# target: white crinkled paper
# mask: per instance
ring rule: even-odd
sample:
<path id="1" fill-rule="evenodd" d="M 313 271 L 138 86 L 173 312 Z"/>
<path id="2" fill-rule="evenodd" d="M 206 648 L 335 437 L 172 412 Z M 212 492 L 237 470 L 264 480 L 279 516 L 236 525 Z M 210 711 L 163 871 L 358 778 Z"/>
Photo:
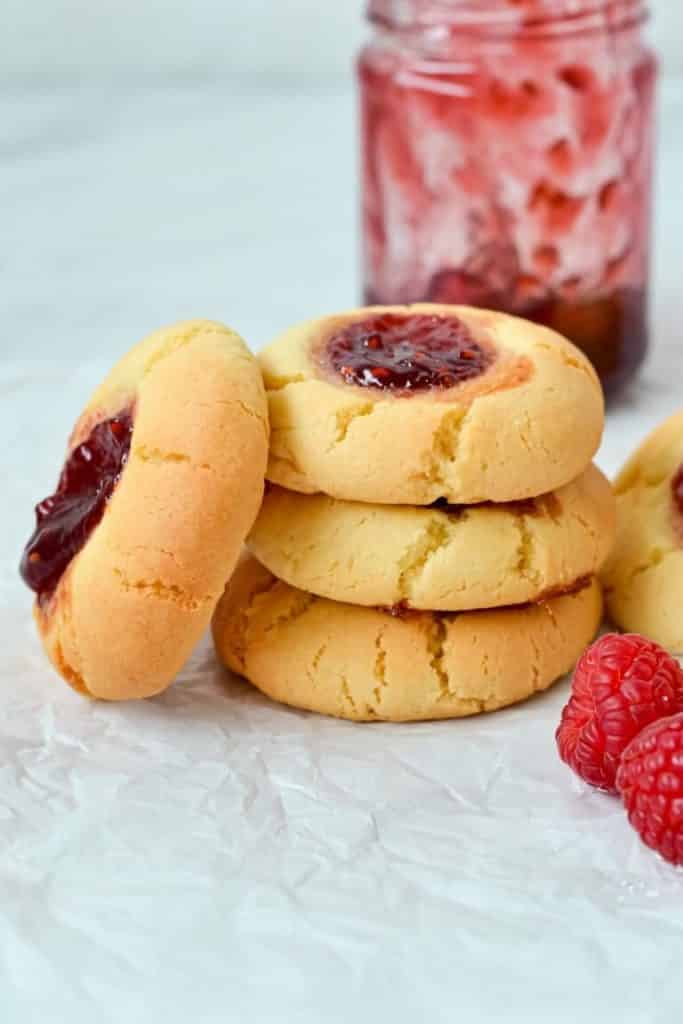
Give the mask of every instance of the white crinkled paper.
<path id="1" fill-rule="evenodd" d="M 579 1020 L 668 1021 L 683 1002 L 679 965 L 683 951 L 683 877 L 641 846 L 616 801 L 587 789 L 559 762 L 552 738 L 566 694 L 565 684 L 525 705 L 484 718 L 441 724 L 357 726 L 278 707 L 218 667 L 206 641 L 171 691 L 141 704 L 115 706 L 84 701 L 55 678 L 43 655 L 30 618 L 30 599 L 16 575 L 17 556 L 31 522 L 30 506 L 54 481 L 69 421 L 101 369 L 90 364 L 78 371 L 13 363 L 2 370 L 4 517 L 0 603 L 2 642 L 0 743 L 0 1020 L 5 1024 L 106 1022 L 397 1021 Z M 627 413 L 618 410 L 611 425 L 612 449 L 623 442 Z M 55 430 L 44 432 L 46 410 Z"/>

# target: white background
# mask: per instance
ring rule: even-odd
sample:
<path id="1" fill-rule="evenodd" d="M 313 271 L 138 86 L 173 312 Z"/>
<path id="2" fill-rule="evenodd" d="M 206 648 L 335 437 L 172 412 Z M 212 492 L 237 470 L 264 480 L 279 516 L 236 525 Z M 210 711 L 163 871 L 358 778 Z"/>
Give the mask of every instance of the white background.
<path id="1" fill-rule="evenodd" d="M 355 98 L 347 67 L 360 30 L 359 5 L 348 0 L 191 2 L 0 0 L 0 225 L 0 1024 L 293 1024 L 508 1024 L 669 1024 L 681 1014 L 683 877 L 644 849 L 615 801 L 580 784 L 556 758 L 553 735 L 567 691 L 566 682 L 527 705 L 472 721 L 364 728 L 279 707 L 221 671 L 205 643 L 172 689 L 156 700 L 114 707 L 84 701 L 60 682 L 46 663 L 15 566 L 32 521 L 31 506 L 53 486 L 68 432 L 87 395 L 113 358 L 159 324 L 192 315 L 225 319 L 257 347 L 291 321 L 348 306 L 357 299 Z M 652 425 L 682 404 L 680 242 L 683 237 L 683 89 L 671 79 L 662 93 L 652 357 L 631 391 L 610 412 L 599 464 L 611 474 Z M 661 0 L 660 36 L 675 69 L 680 20 L 679 0 Z"/>
<path id="2" fill-rule="evenodd" d="M 24 74 L 32 76 L 110 74 L 135 75 L 162 72 L 223 74 L 227 72 L 300 75 L 345 74 L 363 33 L 361 0 L 79 0 L 3 0 L 0 46 L 0 74 Z M 654 36 L 668 72 L 683 72 L 683 7 L 678 0 L 653 0 Z"/>

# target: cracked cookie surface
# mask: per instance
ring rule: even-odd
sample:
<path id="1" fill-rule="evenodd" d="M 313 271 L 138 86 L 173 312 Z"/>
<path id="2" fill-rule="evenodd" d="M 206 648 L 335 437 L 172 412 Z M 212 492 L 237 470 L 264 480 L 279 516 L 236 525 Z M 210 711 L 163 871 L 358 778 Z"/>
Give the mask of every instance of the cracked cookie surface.
<path id="1" fill-rule="evenodd" d="M 281 582 L 251 556 L 244 557 L 214 612 L 213 632 L 216 649 L 223 662 L 271 698 L 296 707 L 355 721 L 410 721 L 464 717 L 501 708 L 523 700 L 543 690 L 570 670 L 599 627 L 602 609 L 601 587 L 594 581 L 580 591 L 536 605 L 458 614 L 407 612 L 400 615 L 314 597 Z"/>
<path id="2" fill-rule="evenodd" d="M 257 512 L 262 496 L 268 444 L 267 404 L 258 365 L 240 337 L 222 324 L 193 320 L 158 331 L 136 346 L 118 363 L 92 397 L 72 432 L 68 454 L 89 437 L 94 427 L 127 408 L 135 409 L 129 455 L 100 521 L 64 571 L 53 592 L 35 603 L 34 615 L 46 650 L 57 671 L 79 692 L 106 700 L 139 699 L 163 691 L 182 667 L 205 630 Z"/>
<path id="3" fill-rule="evenodd" d="M 459 506 L 454 508 L 391 506 L 347 502 L 321 495 L 302 495 L 270 484 L 247 546 L 272 573 L 291 585 L 334 600 L 369 606 L 393 606 L 442 611 L 462 611 L 534 602 L 548 592 L 569 588 L 578 580 L 598 572 L 610 552 L 615 536 L 615 500 L 608 480 L 592 465 L 575 481 L 545 497 L 506 505 Z"/>
<path id="4" fill-rule="evenodd" d="M 320 492 L 346 500 L 387 504 L 428 505 L 442 497 L 457 504 L 522 500 L 563 486 L 583 471 L 599 446 L 605 415 L 599 381 L 588 361 L 569 342 L 547 329 L 504 314 L 471 308 L 420 304 L 409 307 L 371 307 L 314 320 L 289 329 L 259 355 L 267 391 L 272 434 L 267 478 L 283 487 L 309 494 Z M 480 373 L 453 385 L 408 393 L 360 386 L 326 370 L 321 351 L 343 328 L 375 317 L 457 317 L 468 328 L 479 347 L 491 355 Z"/>
<path id="5" fill-rule="evenodd" d="M 680 611 L 683 600 L 683 511 L 680 506 L 680 472 L 683 461 L 683 409 L 660 425 L 630 458 L 615 481 L 617 508 L 617 537 L 614 549 L 603 573 L 608 612 L 615 623 L 623 629 L 645 635 L 677 654 L 683 654 L 683 622 Z"/>

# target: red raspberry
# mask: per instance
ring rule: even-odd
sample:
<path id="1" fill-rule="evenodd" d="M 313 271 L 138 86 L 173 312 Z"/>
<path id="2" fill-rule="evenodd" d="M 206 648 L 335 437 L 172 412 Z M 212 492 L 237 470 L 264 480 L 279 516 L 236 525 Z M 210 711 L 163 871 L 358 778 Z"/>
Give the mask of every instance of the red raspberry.
<path id="1" fill-rule="evenodd" d="M 587 783 L 609 792 L 616 792 L 616 776 L 621 756 L 625 748 L 640 731 L 654 721 L 683 711 L 683 671 L 676 660 L 658 645 L 639 636 L 610 634 L 601 638 L 586 651 L 577 666 L 573 680 L 571 697 L 563 712 L 556 739 L 561 758 Z"/>
<path id="2" fill-rule="evenodd" d="M 668 861 L 677 865 L 683 864 L 683 713 L 653 723 L 639 734 L 624 751 L 617 776 L 617 787 L 622 796 L 630 822 L 646 844 L 658 852 Z"/>

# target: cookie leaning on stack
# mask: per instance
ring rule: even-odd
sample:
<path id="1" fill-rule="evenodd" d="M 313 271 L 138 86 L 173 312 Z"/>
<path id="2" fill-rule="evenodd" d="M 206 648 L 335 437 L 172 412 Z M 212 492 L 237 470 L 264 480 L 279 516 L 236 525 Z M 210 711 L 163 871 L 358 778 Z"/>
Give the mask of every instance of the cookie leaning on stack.
<path id="1" fill-rule="evenodd" d="M 34 615 L 46 652 L 59 673 L 78 693 L 107 700 L 139 699 L 160 693 L 172 682 L 204 632 L 258 510 L 262 496 L 268 445 L 267 402 L 258 365 L 240 337 L 230 327 L 197 319 L 165 328 L 144 339 L 117 363 L 93 395 L 74 426 L 56 491 L 36 507 L 36 527 L 24 551 L 20 570 L 35 596 Z"/>
<path id="2" fill-rule="evenodd" d="M 220 657 L 264 692 L 286 703 L 355 720 L 413 720 L 467 715 L 517 702 L 546 687 L 569 670 L 599 626 L 603 600 L 594 576 L 608 555 L 614 535 L 614 500 L 608 483 L 590 463 L 600 441 L 604 414 L 601 387 L 589 363 L 573 346 L 549 330 L 506 315 L 461 307 L 423 306 L 362 309 L 300 325 L 276 340 L 261 356 L 272 429 L 268 476 L 271 484 L 249 542 L 254 555 L 241 563 L 214 616 L 214 636 Z"/>

